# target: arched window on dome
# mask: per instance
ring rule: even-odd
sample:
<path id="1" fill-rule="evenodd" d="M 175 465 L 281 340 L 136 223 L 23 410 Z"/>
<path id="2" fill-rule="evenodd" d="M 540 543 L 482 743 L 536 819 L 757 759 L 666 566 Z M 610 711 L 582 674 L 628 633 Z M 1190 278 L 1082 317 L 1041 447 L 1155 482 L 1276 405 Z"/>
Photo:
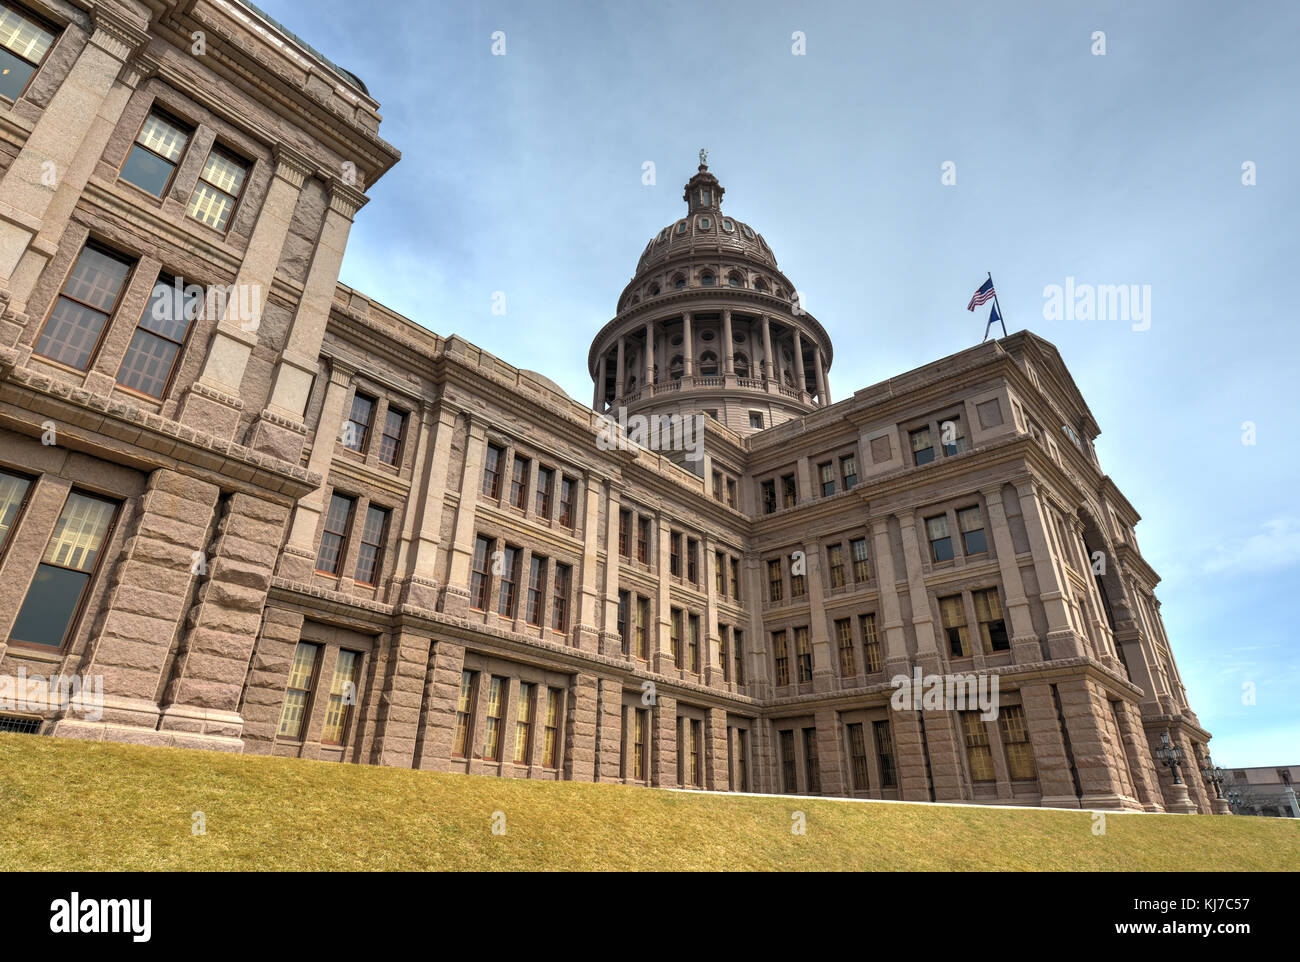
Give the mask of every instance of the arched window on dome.
<path id="1" fill-rule="evenodd" d="M 686 285 L 686 280 L 685 276 L 681 274 L 677 274 L 673 280 L 673 284 L 674 288 L 679 290 L 684 288 Z"/>
<path id="2" fill-rule="evenodd" d="M 631 302 L 634 305 L 639 304 L 641 299 L 639 295 L 633 295 Z"/>
<path id="3" fill-rule="evenodd" d="M 728 276 L 728 284 L 732 287 L 739 287 L 743 286 L 743 280 L 738 272 L 731 272 Z"/>
<path id="4" fill-rule="evenodd" d="M 659 295 L 661 292 L 660 285 L 656 283 L 652 285 L 649 292 L 651 296 Z"/>
<path id="5" fill-rule="evenodd" d="M 699 361 L 699 374 L 702 376 L 717 376 L 718 372 L 718 359 L 716 354 L 711 351 L 706 351 L 701 354 Z"/>
<path id="6" fill-rule="evenodd" d="M 701 275 L 701 286 L 710 287 L 714 286 L 714 276 L 711 272 L 706 272 Z"/>
<path id="7" fill-rule="evenodd" d="M 669 363 L 669 376 L 674 381 L 680 381 L 684 372 L 684 363 L 683 356 L 679 354 L 674 356 Z"/>
<path id="8" fill-rule="evenodd" d="M 750 363 L 747 355 L 741 351 L 734 354 L 734 367 L 736 376 L 742 378 L 746 378 L 750 377 Z"/>
<path id="9" fill-rule="evenodd" d="M 756 289 L 762 292 L 769 292 L 769 286 L 766 280 L 762 277 L 758 277 L 755 282 Z"/>

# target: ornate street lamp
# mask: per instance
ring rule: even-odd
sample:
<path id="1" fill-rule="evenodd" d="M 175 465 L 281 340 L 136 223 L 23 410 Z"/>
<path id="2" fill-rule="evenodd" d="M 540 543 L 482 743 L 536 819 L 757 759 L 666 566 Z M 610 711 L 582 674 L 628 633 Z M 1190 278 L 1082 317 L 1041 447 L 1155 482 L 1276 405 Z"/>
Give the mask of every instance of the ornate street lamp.
<path id="1" fill-rule="evenodd" d="M 1212 785 L 1217 799 L 1224 799 L 1222 787 L 1226 773 L 1224 769 L 1213 764 L 1211 757 L 1207 754 L 1204 759 L 1204 767 L 1200 770 L 1205 783 Z"/>
<path id="2" fill-rule="evenodd" d="M 1161 747 L 1154 753 L 1161 762 L 1170 768 L 1174 785 L 1183 785 L 1180 773 L 1180 766 L 1183 762 L 1184 752 L 1180 747 L 1172 743 L 1167 729 L 1161 732 Z"/>

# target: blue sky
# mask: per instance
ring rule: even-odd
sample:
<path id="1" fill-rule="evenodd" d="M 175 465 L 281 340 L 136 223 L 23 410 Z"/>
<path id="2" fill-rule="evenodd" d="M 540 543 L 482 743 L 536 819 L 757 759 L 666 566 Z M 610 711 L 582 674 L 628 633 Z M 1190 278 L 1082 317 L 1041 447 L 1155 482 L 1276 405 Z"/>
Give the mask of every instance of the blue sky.
<path id="1" fill-rule="evenodd" d="M 1097 442 L 1102 465 L 1145 517 L 1136 530 L 1143 554 L 1164 578 L 1157 593 L 1188 693 L 1222 766 L 1300 764 L 1300 645 L 1290 616 L 1300 557 L 1296 296 L 1300 137 L 1295 119 L 1297 4 L 1099 3 L 1087 11 L 1040 3 L 779 4 L 763 3 L 384 2 L 360 15 L 344 0 L 258 0 L 268 12 L 367 83 L 386 117 L 380 131 L 405 158 L 374 187 L 353 231 L 341 279 L 440 334 L 458 333 L 511 363 L 541 371 L 585 402 L 592 393 L 584 365 L 591 335 L 608 320 L 647 240 L 682 211 L 681 193 L 702 146 L 727 192 L 723 209 L 759 229 L 836 344 L 830 384 L 834 398 L 979 342 L 985 315 L 964 310 L 973 288 L 992 270 L 1010 331 L 1027 328 L 1056 343 L 1104 432 Z M 1136 332 L 1129 320 L 1045 320 L 1044 287 L 1075 283 L 1150 285 L 1150 329 Z M 506 33 L 506 56 L 491 55 L 493 31 Z M 656 163 L 656 185 L 641 184 L 644 161 Z M 494 291 L 506 293 L 506 315 L 491 313 Z M 956 185 L 940 183 L 943 163 L 955 164 Z M 1255 423 L 1256 444 L 1242 444 L 1243 421 Z M 793 32 L 806 35 L 806 54 L 792 55 Z M 1255 164 L 1256 185 L 1242 184 L 1244 162 Z M 1094 55 L 1094 31 L 1105 32 L 1105 55 Z M 1245 683 L 1255 685 L 1255 705 L 1242 704 Z"/>

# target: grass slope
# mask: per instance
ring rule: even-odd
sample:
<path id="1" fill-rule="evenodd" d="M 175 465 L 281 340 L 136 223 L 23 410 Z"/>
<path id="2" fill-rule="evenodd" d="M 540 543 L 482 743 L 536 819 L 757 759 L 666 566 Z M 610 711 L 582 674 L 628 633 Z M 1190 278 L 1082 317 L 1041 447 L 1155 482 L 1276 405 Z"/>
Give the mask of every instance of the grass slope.
<path id="1" fill-rule="evenodd" d="M 0 734 L 0 870 L 1103 870 L 1295 870 L 1300 868 L 1300 822 L 1265 818 L 1107 815 L 1105 835 L 1093 835 L 1091 813 L 692 794 L 603 784 L 530 781 Z M 807 834 L 793 835 L 791 812 L 806 813 Z M 191 834 L 192 815 L 205 813 L 206 835 Z M 493 812 L 505 813 L 506 834 L 492 835 Z"/>

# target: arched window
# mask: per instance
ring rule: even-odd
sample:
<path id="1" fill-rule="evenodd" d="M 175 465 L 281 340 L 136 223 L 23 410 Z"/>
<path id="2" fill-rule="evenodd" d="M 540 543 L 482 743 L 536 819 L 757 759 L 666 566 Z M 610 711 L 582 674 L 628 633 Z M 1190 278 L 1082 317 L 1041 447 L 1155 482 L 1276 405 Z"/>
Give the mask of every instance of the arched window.
<path id="1" fill-rule="evenodd" d="M 701 282 L 702 286 L 710 287 L 714 285 L 714 276 L 710 273 L 706 272 L 701 275 Z"/>
<path id="2" fill-rule="evenodd" d="M 636 391 L 637 387 L 637 378 L 635 374 L 628 376 L 627 382 L 626 393 L 630 394 Z"/>
<path id="3" fill-rule="evenodd" d="M 684 372 L 684 363 L 682 355 L 676 355 L 670 360 L 669 367 L 669 375 L 672 380 L 677 381 L 681 380 Z"/>
<path id="4" fill-rule="evenodd" d="M 679 274 L 674 277 L 673 284 L 674 288 L 679 290 L 684 288 L 686 285 L 686 280 L 684 275 Z"/>
<path id="5" fill-rule="evenodd" d="M 631 303 L 635 305 L 640 303 L 640 295 L 633 295 Z"/>
<path id="6" fill-rule="evenodd" d="M 651 296 L 659 295 L 661 292 L 660 286 L 657 283 L 651 286 L 650 293 Z"/>
<path id="7" fill-rule="evenodd" d="M 768 292 L 769 287 L 765 279 L 761 277 L 756 279 L 755 284 L 756 289 L 762 292 Z"/>
<path id="8" fill-rule="evenodd" d="M 750 376 L 750 367 L 749 360 L 746 354 L 742 352 L 737 352 L 734 356 L 734 366 L 736 377 L 747 378 Z"/>
<path id="9" fill-rule="evenodd" d="M 700 356 L 699 363 L 699 374 L 702 376 L 716 376 L 718 373 L 718 362 L 717 355 L 711 351 L 706 351 Z"/>
<path id="10" fill-rule="evenodd" d="M 737 272 L 733 272 L 728 275 L 728 284 L 732 287 L 740 287 L 744 285 L 741 277 Z"/>

